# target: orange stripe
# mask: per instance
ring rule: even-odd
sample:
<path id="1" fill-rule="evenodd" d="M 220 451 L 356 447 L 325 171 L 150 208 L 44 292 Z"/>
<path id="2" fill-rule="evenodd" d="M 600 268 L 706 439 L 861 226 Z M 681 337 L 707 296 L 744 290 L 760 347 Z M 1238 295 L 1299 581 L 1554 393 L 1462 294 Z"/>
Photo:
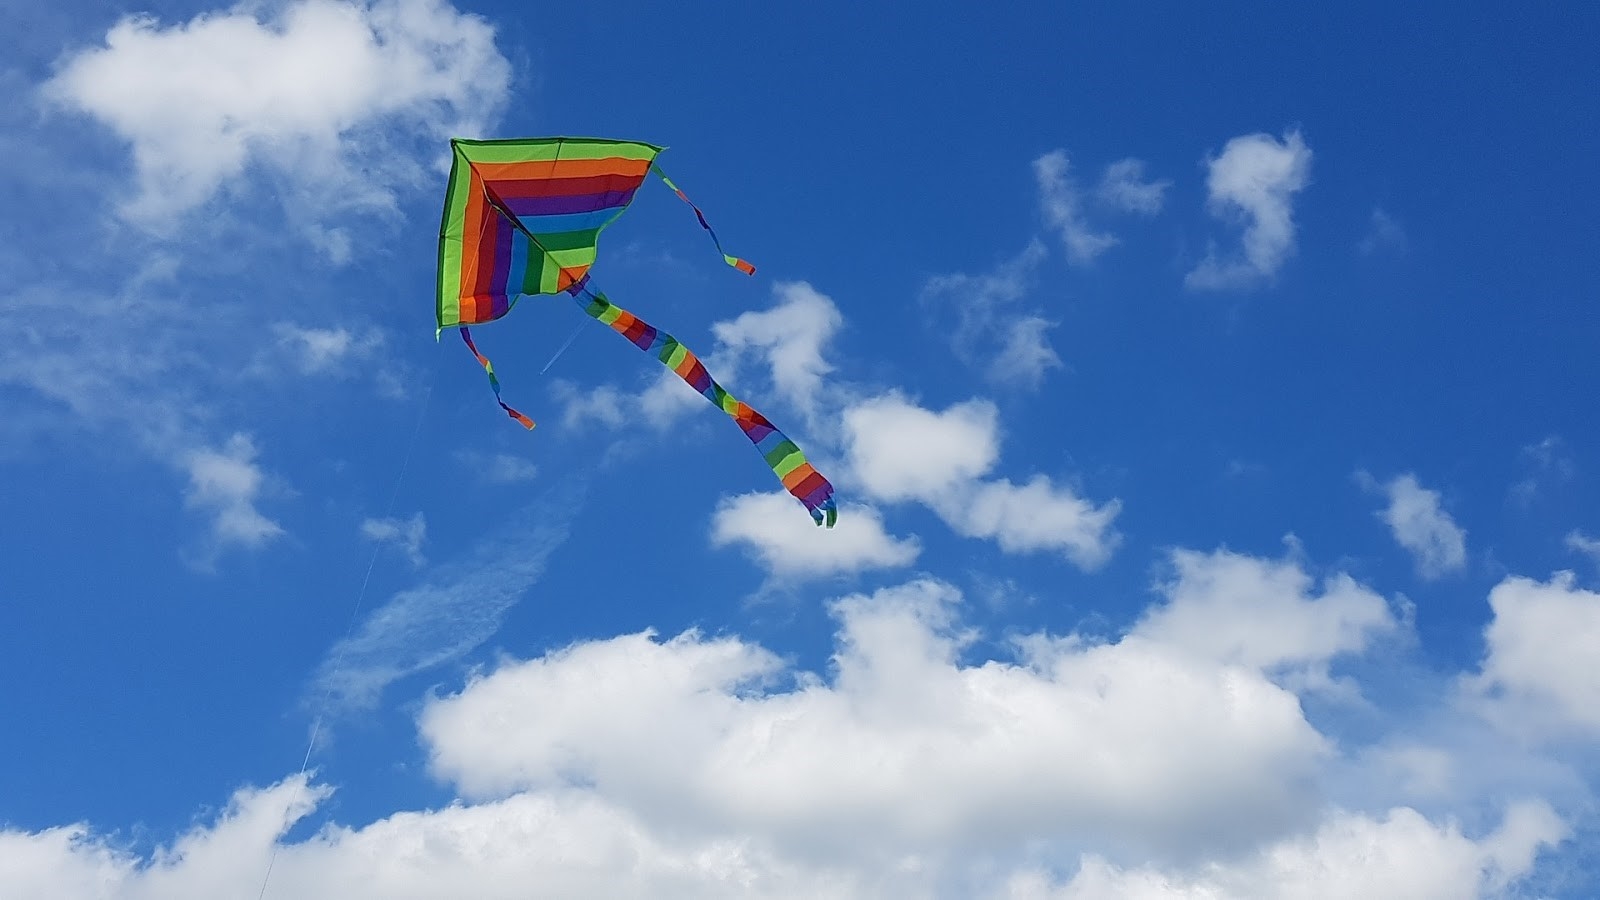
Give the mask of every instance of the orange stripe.
<path id="1" fill-rule="evenodd" d="M 693 352 L 687 352 L 684 358 L 673 371 L 681 377 L 687 380 L 695 365 L 698 361 Z"/>
<path id="2" fill-rule="evenodd" d="M 530 161 L 507 163 L 495 163 L 477 162 L 472 164 L 474 173 L 492 181 L 503 179 L 536 179 L 586 177 L 605 175 L 617 175 L 641 178 L 648 173 L 651 161 L 614 157 L 602 159 L 577 159 Z"/>
<path id="3" fill-rule="evenodd" d="M 461 276 L 458 294 L 464 296 L 478 293 L 475 287 L 475 278 L 478 268 L 478 257 L 485 202 L 482 181 L 475 171 L 471 171 L 467 199 L 463 215 L 463 229 L 461 255 Z"/>
<path id="4" fill-rule="evenodd" d="M 803 462 L 784 477 L 782 481 L 786 489 L 792 490 L 803 482 L 807 477 L 816 473 L 810 462 Z"/>
<path id="5" fill-rule="evenodd" d="M 564 290 L 581 279 L 588 269 L 588 265 L 574 266 L 559 269 L 556 290 Z"/>

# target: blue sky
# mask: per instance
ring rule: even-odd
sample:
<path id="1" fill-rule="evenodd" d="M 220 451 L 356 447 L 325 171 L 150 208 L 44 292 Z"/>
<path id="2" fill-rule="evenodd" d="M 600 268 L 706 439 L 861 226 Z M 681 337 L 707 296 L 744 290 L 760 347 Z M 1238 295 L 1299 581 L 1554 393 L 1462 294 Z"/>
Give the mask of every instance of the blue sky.
<path id="1" fill-rule="evenodd" d="M 26 897 L 257 897 L 300 897 L 566 896 L 1583 897 L 1596 893 L 1600 590 L 1597 203 L 1600 12 L 1589 5 L 1287 8 L 1279 4 L 932 7 L 448 3 L 443 0 L 295 0 L 228 6 L 92 1 L 0 10 L 2 85 L 0 198 L 0 555 L 0 893 Z M 701 354 L 717 377 L 793 436 L 839 490 L 840 527 L 817 531 L 726 418 L 563 299 L 535 298 L 474 334 L 534 432 L 505 420 L 466 348 L 432 335 L 432 287 L 449 136 L 614 136 L 670 146 L 659 162 L 758 275 L 729 272 L 671 192 L 652 184 L 604 237 L 594 283 Z"/>

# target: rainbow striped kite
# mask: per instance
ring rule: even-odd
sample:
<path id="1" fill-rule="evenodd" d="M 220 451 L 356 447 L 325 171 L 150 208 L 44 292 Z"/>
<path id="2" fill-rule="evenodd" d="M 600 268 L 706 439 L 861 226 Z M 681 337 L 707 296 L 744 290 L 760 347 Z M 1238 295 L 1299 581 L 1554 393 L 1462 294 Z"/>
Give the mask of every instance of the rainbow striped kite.
<path id="1" fill-rule="evenodd" d="M 818 525 L 834 526 L 837 515 L 832 486 L 806 459 L 801 450 L 759 412 L 735 398 L 713 380 L 696 355 L 672 337 L 617 306 L 589 287 L 589 271 L 596 259 L 599 233 L 625 211 L 644 179 L 653 172 L 691 208 L 729 266 L 753 275 L 754 266 L 725 252 L 702 213 L 653 162 L 663 148 L 644 143 L 603 139 L 558 137 L 502 140 L 452 140 L 453 157 L 440 233 L 437 308 L 438 330 L 458 326 L 464 341 L 486 371 L 500 407 L 528 429 L 534 421 L 505 403 L 491 362 L 476 348 L 467 326 L 489 322 L 506 315 L 523 295 L 568 293 L 586 312 L 665 364 L 740 426 L 790 493 L 804 505 Z"/>

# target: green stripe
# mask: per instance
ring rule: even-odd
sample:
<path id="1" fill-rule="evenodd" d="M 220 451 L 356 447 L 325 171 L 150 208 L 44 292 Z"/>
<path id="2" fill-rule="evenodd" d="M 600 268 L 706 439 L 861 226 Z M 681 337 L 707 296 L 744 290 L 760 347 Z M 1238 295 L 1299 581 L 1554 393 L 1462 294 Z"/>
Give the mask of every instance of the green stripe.
<path id="1" fill-rule="evenodd" d="M 452 143 L 463 156 L 472 162 L 507 163 L 561 159 L 599 159 L 617 157 L 640 160 L 651 160 L 665 148 L 640 142 L 587 138 L 532 138 L 528 139 L 485 140 L 454 139 Z"/>
<path id="2" fill-rule="evenodd" d="M 806 461 L 803 454 L 793 442 L 786 439 L 780 445 L 765 455 L 766 461 L 780 477 L 784 476 Z"/>

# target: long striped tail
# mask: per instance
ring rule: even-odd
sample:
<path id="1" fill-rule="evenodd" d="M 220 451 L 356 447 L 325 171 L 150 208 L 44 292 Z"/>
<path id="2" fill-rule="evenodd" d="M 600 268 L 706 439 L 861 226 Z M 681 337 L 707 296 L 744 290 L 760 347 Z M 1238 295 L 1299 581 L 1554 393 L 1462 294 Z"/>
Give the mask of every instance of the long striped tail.
<path id="1" fill-rule="evenodd" d="M 711 377 L 697 356 L 669 334 L 652 326 L 608 300 L 604 295 L 581 287 L 572 296 L 587 314 L 613 329 L 642 350 L 654 356 L 714 405 L 732 417 L 758 450 L 788 491 L 804 505 L 816 523 L 832 528 L 838 518 L 832 484 L 808 462 L 800 449 L 759 412 L 731 395 Z"/>

